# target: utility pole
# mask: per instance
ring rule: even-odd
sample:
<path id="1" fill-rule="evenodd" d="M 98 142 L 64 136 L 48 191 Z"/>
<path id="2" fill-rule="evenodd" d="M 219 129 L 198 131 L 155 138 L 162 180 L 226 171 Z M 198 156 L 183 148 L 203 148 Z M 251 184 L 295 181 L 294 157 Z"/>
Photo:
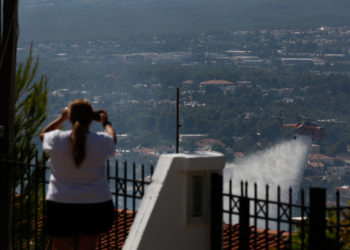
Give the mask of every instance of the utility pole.
<path id="1" fill-rule="evenodd" d="M 179 123 L 179 88 L 177 88 L 176 103 L 176 153 L 179 153 L 179 128 L 182 126 Z"/>
<path id="2" fill-rule="evenodd" d="M 14 138 L 14 94 L 15 86 L 16 64 L 16 57 L 18 34 L 18 0 L 0 0 L 0 24 L 0 157 L 3 161 L 0 162 L 0 249 L 10 249 L 11 245 L 11 233 L 12 229 L 11 225 L 12 211 L 12 198 L 13 170 L 9 161 L 13 160 Z"/>

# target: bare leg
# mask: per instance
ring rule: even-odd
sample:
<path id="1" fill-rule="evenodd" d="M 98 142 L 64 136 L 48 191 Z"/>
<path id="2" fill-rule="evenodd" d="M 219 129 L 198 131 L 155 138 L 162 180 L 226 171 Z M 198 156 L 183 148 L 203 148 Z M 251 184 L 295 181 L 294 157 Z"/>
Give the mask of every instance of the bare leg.
<path id="1" fill-rule="evenodd" d="M 77 241 L 77 250 L 95 250 L 96 248 L 97 236 L 99 235 L 87 235 L 79 233 L 78 234 L 76 239 Z"/>
<path id="2" fill-rule="evenodd" d="M 73 250 L 74 248 L 74 236 L 69 236 L 71 237 L 52 237 L 52 250 Z"/>

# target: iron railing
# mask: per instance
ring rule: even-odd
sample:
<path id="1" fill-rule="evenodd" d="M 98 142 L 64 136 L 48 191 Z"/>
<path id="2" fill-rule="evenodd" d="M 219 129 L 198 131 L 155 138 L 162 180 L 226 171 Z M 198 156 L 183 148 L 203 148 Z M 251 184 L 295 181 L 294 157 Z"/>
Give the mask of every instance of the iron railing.
<path id="1" fill-rule="evenodd" d="M 145 192 L 146 187 L 151 183 L 154 169 L 152 165 L 147 167 L 143 164 L 138 166 L 134 163 L 128 166 L 127 162 L 120 164 L 117 160 L 112 168 L 109 161 L 107 163 L 107 173 L 116 209 L 115 217 L 114 219 L 115 223 L 110 231 L 100 236 L 97 245 L 97 249 L 121 249 L 125 241 L 135 216 L 141 200 Z"/>
<path id="2" fill-rule="evenodd" d="M 24 163 L 11 161 L 1 160 L 1 164 L 6 164 L 11 166 L 11 178 L 13 179 L 12 210 L 12 249 L 50 249 L 50 241 L 45 229 L 45 219 L 46 211 L 45 202 L 45 197 L 49 180 L 50 171 L 47 165 L 47 159 L 44 154 L 39 158 L 37 153 L 34 161 L 29 163 Z M 153 174 L 153 166 L 149 166 L 123 163 L 107 161 L 107 174 L 113 199 L 115 206 L 115 215 L 114 224 L 110 232 L 101 235 L 97 243 L 97 249 L 110 249 L 121 248 L 124 242 L 143 195 L 147 186 L 151 183 L 151 179 Z"/>
<path id="3" fill-rule="evenodd" d="M 212 240 L 212 249 L 222 248 L 227 249 L 239 248 L 245 249 L 342 249 L 349 246 L 350 224 L 350 206 L 341 206 L 339 191 L 336 195 L 337 199 L 335 206 L 326 208 L 325 195 L 325 190 L 315 189 L 310 190 L 310 198 L 306 199 L 304 191 L 301 191 L 298 203 L 294 202 L 292 188 L 287 191 L 287 198 L 282 199 L 281 190 L 278 186 L 276 194 L 272 198 L 269 186 L 265 186 L 265 195 L 262 197 L 258 195 L 258 188 L 255 183 L 251 197 L 248 194 L 248 184 L 241 182 L 241 194 L 232 194 L 232 181 L 223 185 L 229 189 L 222 193 L 222 179 L 218 176 L 212 176 L 211 208 Z M 6 164 L 11 166 L 11 176 L 13 180 L 12 249 L 48 249 L 51 245 L 45 229 L 45 196 L 48 184 L 49 172 L 45 155 L 39 158 L 38 154 L 33 162 L 27 163 L 2 161 L 0 165 Z M 107 161 L 107 173 L 116 209 L 114 225 L 109 232 L 100 236 L 97 245 L 97 249 L 120 249 L 124 243 L 146 188 L 152 182 L 153 166 L 148 166 Z M 317 243 L 311 240 L 317 238 Z M 223 218 L 224 224 L 219 223 Z"/>
<path id="4" fill-rule="evenodd" d="M 248 197 L 248 184 L 241 182 L 241 194 L 232 194 L 232 182 L 230 180 L 228 190 L 223 193 L 223 213 L 224 223 L 223 236 L 224 240 L 223 249 L 231 249 L 237 247 L 241 249 L 283 249 L 343 249 L 346 245 L 350 247 L 350 206 L 340 206 L 339 200 L 339 191 L 336 192 L 337 201 L 335 206 L 326 208 L 326 189 L 312 188 L 310 190 L 309 204 L 307 205 L 303 189 L 301 191 L 298 205 L 293 199 L 292 189 L 288 190 L 287 200 L 282 200 L 280 187 L 277 187 L 277 197 L 271 197 L 271 192 L 267 184 L 265 188 L 265 196 L 261 198 L 258 194 L 258 188 L 255 183 L 252 197 Z"/>
<path id="5" fill-rule="evenodd" d="M 48 167 L 41 162 L 46 162 L 45 155 L 40 161 L 36 153 L 35 162 L 31 163 L 11 162 L 13 184 L 12 207 L 12 249 L 48 249 L 48 238 L 44 229 L 44 222 L 46 206 L 45 197 L 48 181 Z"/>

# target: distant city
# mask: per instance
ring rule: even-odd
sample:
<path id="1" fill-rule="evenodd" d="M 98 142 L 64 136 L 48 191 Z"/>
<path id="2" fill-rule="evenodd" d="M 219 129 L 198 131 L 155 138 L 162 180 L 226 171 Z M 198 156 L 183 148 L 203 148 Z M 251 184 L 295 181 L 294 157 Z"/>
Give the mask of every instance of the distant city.
<path id="1" fill-rule="evenodd" d="M 49 81 L 50 116 L 54 116 L 68 101 L 81 97 L 89 99 L 95 107 L 108 109 L 119 133 L 119 147 L 116 155 L 116 159 L 129 159 L 137 162 L 155 164 L 160 154 L 174 152 L 174 116 L 175 102 L 174 95 L 175 87 L 180 87 L 182 116 L 181 140 L 180 140 L 181 152 L 192 152 L 198 150 L 216 150 L 224 153 L 229 161 L 237 159 L 256 150 L 267 148 L 282 134 L 285 138 L 292 137 L 291 133 L 277 130 L 279 124 L 274 119 L 280 109 L 290 113 L 304 112 L 313 116 L 317 122 L 327 124 L 326 129 L 339 132 L 339 138 L 334 136 L 313 144 L 313 149 L 306 166 L 302 185 L 306 187 L 317 183 L 332 189 L 336 188 L 342 191 L 344 199 L 350 198 L 350 187 L 346 185 L 350 179 L 350 141 L 348 131 L 349 118 L 344 110 L 319 110 L 320 104 L 316 101 L 322 90 L 317 90 L 318 80 L 338 76 L 346 82 L 350 74 L 350 26 L 330 27 L 322 26 L 317 28 L 302 29 L 245 30 L 219 33 L 144 35 L 113 39 L 54 41 L 34 41 L 34 56 L 40 56 L 40 73 L 47 73 Z M 21 41 L 18 46 L 19 61 L 25 60 L 30 44 Z M 289 77 L 282 76 L 287 73 L 300 80 L 296 83 L 288 83 L 282 82 Z M 266 79 L 270 72 L 275 75 L 276 79 Z M 260 97 L 249 97 L 248 90 Z M 328 89 L 333 87 L 324 80 Z M 230 114 L 227 118 L 219 112 Z M 339 123 L 346 128 L 339 130 Z M 331 146 L 336 141 L 337 145 Z"/>
<path id="2" fill-rule="evenodd" d="M 345 74 L 349 74 L 348 66 L 350 62 L 350 27 L 320 27 L 316 29 L 298 30 L 285 30 L 236 31 L 218 35 L 214 34 L 184 35 L 168 35 L 137 38 L 129 38 L 114 40 L 99 40 L 68 42 L 35 42 L 35 51 L 43 60 L 60 61 L 76 63 L 149 63 L 154 64 L 170 62 L 175 62 L 185 66 L 191 66 L 199 64 L 213 64 L 236 65 L 244 67 L 265 68 L 297 66 L 306 67 L 316 73 L 328 74 L 333 72 Z M 29 43 L 19 44 L 18 53 L 20 58 L 26 55 Z M 177 50 L 181 46 L 184 50 Z"/>

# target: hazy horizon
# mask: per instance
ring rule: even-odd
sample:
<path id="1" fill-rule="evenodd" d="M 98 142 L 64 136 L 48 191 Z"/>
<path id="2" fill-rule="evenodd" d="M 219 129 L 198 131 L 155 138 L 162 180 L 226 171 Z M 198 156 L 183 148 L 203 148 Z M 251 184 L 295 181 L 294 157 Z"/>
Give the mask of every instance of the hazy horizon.
<path id="1" fill-rule="evenodd" d="M 20 41 L 42 41 L 100 39 L 109 39 L 148 34 L 177 34 L 211 32 L 230 32 L 234 30 L 245 30 L 319 27 L 324 26 L 350 25 L 350 17 L 347 12 L 350 8 L 350 2 L 343 0 L 335 2 L 330 0 L 314 1 L 289 1 L 269 0 L 259 1 L 255 0 L 241 1 L 217 0 L 219 1 L 197 0 L 180 1 L 158 0 L 141 1 L 137 0 L 113 1 L 109 0 L 93 1 L 88 0 L 64 1 L 31 0 L 20 3 L 19 17 L 20 21 Z"/>

